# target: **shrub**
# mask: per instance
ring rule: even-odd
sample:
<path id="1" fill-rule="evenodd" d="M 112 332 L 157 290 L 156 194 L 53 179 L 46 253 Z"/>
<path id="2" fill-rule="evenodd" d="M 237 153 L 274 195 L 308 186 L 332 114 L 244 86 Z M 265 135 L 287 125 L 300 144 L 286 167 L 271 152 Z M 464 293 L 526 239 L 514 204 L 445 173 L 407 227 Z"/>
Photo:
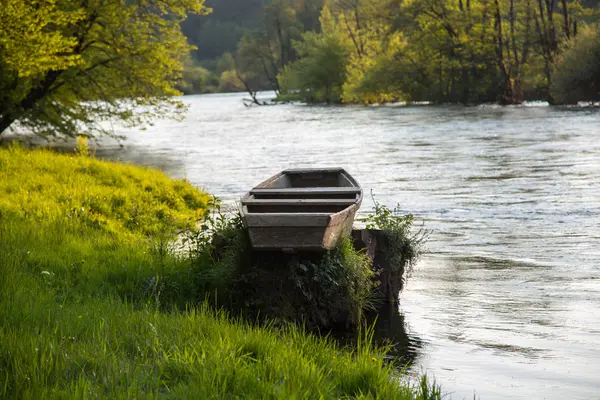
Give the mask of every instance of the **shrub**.
<path id="1" fill-rule="evenodd" d="M 579 35 L 569 41 L 563 50 L 562 54 L 556 60 L 552 77 L 551 94 L 555 103 L 566 104 L 576 104 L 581 101 L 594 102 L 600 101 L 600 32 L 598 27 L 587 27 L 581 31 Z"/>
<path id="2" fill-rule="evenodd" d="M 374 258 L 377 265 L 380 278 L 380 293 L 390 302 L 396 302 L 400 291 L 403 287 L 405 276 L 411 271 L 412 267 L 420 255 L 427 233 L 422 228 L 413 234 L 414 215 L 401 215 L 399 205 L 392 209 L 376 201 L 373 196 L 375 207 L 374 212 L 366 218 L 366 228 L 371 231 L 370 233 L 378 242 Z"/>

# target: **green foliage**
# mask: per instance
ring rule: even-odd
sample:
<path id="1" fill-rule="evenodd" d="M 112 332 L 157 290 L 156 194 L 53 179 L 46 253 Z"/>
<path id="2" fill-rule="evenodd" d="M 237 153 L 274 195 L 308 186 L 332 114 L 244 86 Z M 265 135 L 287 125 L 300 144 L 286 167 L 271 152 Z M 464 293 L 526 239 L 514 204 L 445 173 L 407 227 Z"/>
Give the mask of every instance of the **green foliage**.
<path id="1" fill-rule="evenodd" d="M 319 30 L 319 16 L 324 0 L 296 0 L 274 1 L 250 0 L 207 0 L 205 4 L 213 10 L 209 16 L 190 16 L 182 25 L 183 31 L 190 43 L 198 47 L 192 53 L 194 58 L 198 60 L 215 60 L 227 53 L 234 54 L 242 37 L 249 31 L 255 32 L 259 30 L 270 29 L 274 39 L 276 34 L 275 29 L 266 27 L 272 20 L 273 10 L 281 9 L 281 5 L 288 9 L 293 11 L 293 21 L 294 29 L 301 31 Z M 287 30 L 290 26 L 282 25 L 281 30 Z M 225 70 L 215 71 L 219 75 Z"/>
<path id="2" fill-rule="evenodd" d="M 343 86 L 346 80 L 346 67 L 348 63 L 350 54 L 350 42 L 340 32 L 338 27 L 327 23 L 331 16 L 325 7 L 321 20 L 323 28 L 322 33 L 310 32 L 304 33 L 301 41 L 295 42 L 295 47 L 300 59 L 283 69 L 278 78 L 282 95 L 295 94 L 305 101 L 312 102 L 340 102 Z"/>
<path id="3" fill-rule="evenodd" d="M 239 43 L 236 56 L 236 67 L 238 71 L 238 76 L 245 84 L 249 91 L 255 92 L 261 89 L 267 88 L 272 90 L 279 91 L 277 76 L 285 66 L 296 58 L 295 51 L 292 45 L 292 41 L 300 38 L 302 28 L 296 17 L 296 11 L 292 0 L 273 0 L 263 7 L 260 28 L 247 32 Z"/>
<path id="4" fill-rule="evenodd" d="M 217 90 L 218 82 L 218 78 L 212 73 L 195 62 L 188 56 L 184 65 L 183 74 L 181 80 L 177 85 L 176 88 L 184 94 L 196 94 L 201 93 L 214 92 Z"/>
<path id="5" fill-rule="evenodd" d="M 230 71 L 235 69 L 235 60 L 231 52 L 225 52 L 216 62 L 216 73 L 219 75 L 226 71 Z"/>
<path id="6" fill-rule="evenodd" d="M 182 104 L 171 97 L 180 93 L 174 88 L 181 76 L 183 56 L 191 49 L 178 26 L 188 13 L 205 13 L 204 0 L 148 0 L 133 2 L 122 0 L 101 0 L 83 1 L 51 0 L 39 2 L 20 0 L 10 0 L 0 11 L 0 134 L 15 122 L 41 135 L 48 136 L 84 134 L 90 136 L 100 133 L 115 134 L 101 122 L 112 117 L 131 125 L 147 123 L 157 115 L 179 117 L 183 109 Z"/>
<path id="7" fill-rule="evenodd" d="M 246 233 L 240 214 L 230 214 L 222 212 L 220 202 L 214 197 L 210 204 L 210 212 L 206 213 L 202 225 L 185 233 L 181 243 L 181 249 L 195 270 L 196 284 L 203 292 L 211 294 L 209 298 L 213 305 L 221 307 L 230 304 L 230 296 L 238 296 L 232 286 L 232 282 L 237 278 L 236 274 L 239 270 L 240 265 L 244 264 L 244 259 L 251 251 Z"/>
<path id="8" fill-rule="evenodd" d="M 262 89 L 278 90 L 276 78 L 278 71 L 281 66 L 279 60 L 276 45 L 273 41 L 269 39 L 266 32 L 262 30 L 256 30 L 245 34 L 238 44 L 235 61 L 236 67 L 236 76 L 249 91 L 255 92 Z"/>
<path id="9" fill-rule="evenodd" d="M 278 76 L 288 64 L 296 59 L 297 55 L 293 42 L 301 39 L 302 32 L 320 30 L 319 16 L 324 0 L 279 0 L 266 2 L 231 0 L 212 1 L 208 0 L 207 5 L 213 7 L 213 13 L 207 17 L 197 18 L 193 17 L 183 23 L 183 29 L 190 42 L 199 48 L 193 52 L 194 59 L 201 60 L 201 64 L 219 77 L 221 82 L 219 91 L 235 91 L 246 90 L 252 93 L 263 89 L 279 91 Z"/>
<path id="10" fill-rule="evenodd" d="M 372 301 L 375 279 L 370 260 L 364 253 L 355 251 L 350 238 L 346 237 L 341 239 L 336 248 L 328 252 L 319 260 L 300 260 L 288 266 L 290 274 L 288 278 L 292 287 L 289 289 L 287 299 L 281 299 L 289 303 L 280 305 L 283 309 L 295 310 L 291 316 L 283 316 L 294 320 L 302 319 L 307 327 L 316 327 L 327 328 L 339 326 L 350 326 L 359 324 L 362 319 L 363 312 L 373 307 Z"/>
<path id="11" fill-rule="evenodd" d="M 389 263 L 393 270 L 404 270 L 407 265 L 410 267 L 418 258 L 421 252 L 426 233 L 421 230 L 415 233 L 412 232 L 414 223 L 414 219 L 413 215 L 401 215 L 401 210 L 398 204 L 393 210 L 379 203 L 373 198 L 375 206 L 374 212 L 368 215 L 366 219 L 366 229 L 381 230 L 386 238 L 386 249 L 385 253 Z"/>
<path id="12" fill-rule="evenodd" d="M 60 70 L 75 66 L 82 65 L 83 58 L 72 49 L 77 45 L 76 39 L 62 34 L 62 30 L 78 23 L 85 18 L 84 10 L 76 9 L 72 10 L 64 9 L 58 0 L 50 0 L 37 3 L 18 0 L 5 0 L 0 11 L 0 27 L 2 27 L 0 38 L 1 59 L 4 70 L 21 78 L 34 77 L 52 70 Z"/>
<path id="13" fill-rule="evenodd" d="M 586 27 L 578 36 L 570 41 L 556 61 L 551 90 L 552 96 L 556 102 L 566 104 L 576 104 L 580 101 L 595 102 L 600 102 L 600 31 L 598 27 Z"/>
<path id="14" fill-rule="evenodd" d="M 213 10 L 208 16 L 200 16 L 192 15 L 182 23 L 182 29 L 189 42 L 197 48 L 192 51 L 193 58 L 200 61 L 217 59 L 226 52 L 234 53 L 241 38 L 246 30 L 255 28 L 259 24 L 263 4 L 263 0 L 207 0 L 205 4 Z"/>
<path id="15" fill-rule="evenodd" d="M 302 58 L 284 70 L 279 77 L 281 91 L 283 95 L 296 91 L 304 101 L 335 103 L 340 102 L 341 95 L 346 73 L 346 65 L 348 58 L 348 49 L 333 36 L 320 35 L 312 32 L 304 34 L 304 40 L 298 48 Z"/>
<path id="16" fill-rule="evenodd" d="M 241 81 L 236 70 L 232 69 L 233 70 L 227 70 L 221 73 L 219 81 L 219 90 L 223 92 L 235 92 L 244 91 L 245 89 L 244 83 Z"/>
<path id="17" fill-rule="evenodd" d="M 235 312 L 253 318 L 257 316 L 265 320 L 300 321 L 309 329 L 324 329 L 340 326 L 356 326 L 361 320 L 363 311 L 372 307 L 372 291 L 376 284 L 376 278 L 372 270 L 370 261 L 366 254 L 355 251 L 350 238 L 343 238 L 334 250 L 321 254 L 300 254 L 297 258 L 284 253 L 253 251 L 240 214 L 222 214 L 217 202 L 215 211 L 207 216 L 202 226 L 186 235 L 183 246 L 199 277 L 198 283 L 208 292 L 214 293 L 208 298 L 219 306 L 224 306 Z"/>
<path id="18" fill-rule="evenodd" d="M 45 151 L 30 151 L 14 148 L 0 151 L 0 174 L 11 183 L 2 187 L 2 208 L 0 218 L 0 399 L 29 398 L 59 399 L 70 398 L 316 398 L 344 398 L 437 399 L 431 395 L 425 398 L 417 383 L 403 382 L 392 365 L 383 362 L 382 350 L 371 347 L 367 339 L 355 349 L 342 350 L 329 340 L 305 334 L 288 325 L 255 327 L 208 308 L 202 301 L 207 294 L 197 286 L 198 272 L 188 259 L 170 251 L 163 252 L 143 235 L 144 231 L 125 228 L 114 232 L 95 228 L 74 218 L 38 219 L 36 215 L 61 208 L 64 195 L 83 198 L 87 189 L 80 179 L 94 190 L 103 185 L 107 193 L 115 189 L 114 182 L 121 181 L 132 196 L 140 195 L 136 187 L 151 177 L 154 181 L 153 191 L 164 185 L 187 185 L 167 180 L 158 172 L 108 163 L 90 162 L 83 154 L 72 159 Z M 236 226 L 216 217 L 209 225 L 219 232 L 239 231 Z M 28 168 L 40 173 L 53 168 L 53 163 L 64 167 L 40 180 L 33 180 Z M 111 167 L 94 176 L 102 181 L 90 181 L 89 169 L 100 164 Z M 45 183 L 57 190 L 43 190 L 45 201 L 37 192 Z M 157 231 L 169 231 L 173 226 L 163 220 Z M 156 207 L 149 201 L 141 212 L 152 212 Z M 18 189 L 17 182 L 29 192 L 29 201 Z M 192 201 L 186 208 L 191 216 L 196 210 Z M 116 213 L 115 224 L 125 226 Z M 182 191 L 180 197 L 185 198 L 190 192 Z M 22 210 L 13 206 L 20 201 Z M 63 166 L 68 159 L 71 169 Z M 126 184 L 137 178 L 137 184 Z"/>
<path id="19" fill-rule="evenodd" d="M 395 101 L 418 101 L 468 103 L 498 102 L 502 104 L 519 104 L 525 99 L 539 99 L 548 95 L 549 84 L 552 80 L 552 65 L 562 49 L 561 44 L 578 35 L 577 28 L 583 22 L 597 21 L 598 11 L 584 6 L 579 1 L 551 2 L 474 0 L 470 1 L 394 0 L 364 0 L 352 1 L 330 0 L 320 13 L 321 33 L 304 33 L 303 43 L 297 44 L 299 59 L 280 72 L 279 79 L 283 97 L 300 96 L 306 101 L 337 101 L 368 104 Z M 334 61 L 338 54 L 333 43 L 343 43 L 347 53 L 344 67 Z M 343 80 L 340 97 L 323 95 L 329 86 L 338 88 L 341 75 Z"/>

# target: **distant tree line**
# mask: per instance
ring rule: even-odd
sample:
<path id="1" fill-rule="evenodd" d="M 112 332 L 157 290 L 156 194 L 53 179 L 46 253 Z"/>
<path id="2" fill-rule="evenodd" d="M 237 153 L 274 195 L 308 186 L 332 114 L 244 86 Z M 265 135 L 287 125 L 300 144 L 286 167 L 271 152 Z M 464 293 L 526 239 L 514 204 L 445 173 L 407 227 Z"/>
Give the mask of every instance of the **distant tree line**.
<path id="1" fill-rule="evenodd" d="M 525 100 L 547 100 L 552 103 L 572 103 L 578 101 L 600 101 L 600 53 L 597 24 L 599 20 L 599 1 L 552 0 L 273 0 L 254 2 L 243 23 L 235 50 L 230 43 L 219 68 L 207 64 L 206 79 L 213 73 L 213 84 L 223 90 L 248 90 L 271 89 L 277 91 L 281 99 L 299 99 L 311 102 L 339 102 L 376 103 L 390 101 L 418 101 L 468 103 L 497 102 L 503 104 L 518 104 Z M 198 54 L 206 54 L 200 37 Z M 235 0 L 219 0 L 232 6 Z"/>
<path id="2" fill-rule="evenodd" d="M 195 85 L 188 79 L 184 79 L 181 88 L 185 93 L 224 91 L 252 91 L 268 89 L 279 90 L 278 75 L 282 68 L 297 58 L 297 53 L 294 43 L 302 40 L 302 34 L 307 31 L 320 31 L 319 17 L 325 0 L 207 0 L 206 5 L 212 8 L 213 12 L 208 16 L 191 17 L 181 26 L 189 41 L 198 48 L 192 52 L 187 64 L 188 77 L 200 78 Z"/>
<path id="3" fill-rule="evenodd" d="M 545 99 L 552 103 L 600 102 L 600 40 L 598 0 L 135 0 L 3 0 L 0 9 L 0 137 L 15 126 L 48 136 L 114 134 L 111 122 L 116 119 L 128 125 L 148 124 L 156 117 L 181 117 L 185 108 L 175 95 L 213 91 L 248 91 L 255 100 L 257 90 L 274 89 L 280 100 L 295 99 L 312 102 L 380 103 L 389 101 L 517 104 L 529 99 Z"/>

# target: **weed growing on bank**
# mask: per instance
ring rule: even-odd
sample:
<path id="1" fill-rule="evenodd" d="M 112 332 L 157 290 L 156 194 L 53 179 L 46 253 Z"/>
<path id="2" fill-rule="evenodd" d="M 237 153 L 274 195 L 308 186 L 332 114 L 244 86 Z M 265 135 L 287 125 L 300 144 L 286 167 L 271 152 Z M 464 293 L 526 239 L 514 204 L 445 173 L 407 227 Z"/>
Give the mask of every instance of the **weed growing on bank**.
<path id="1" fill-rule="evenodd" d="M 379 275 L 380 287 L 379 286 L 380 299 L 387 302 L 396 303 L 398 298 L 398 293 L 402 290 L 406 278 L 410 273 L 414 264 L 420 255 L 427 235 L 427 231 L 420 229 L 414 232 L 414 215 L 402 215 L 399 206 L 391 209 L 377 201 L 371 193 L 375 205 L 374 212 L 368 215 L 365 221 L 367 230 L 370 236 L 370 240 L 375 240 L 377 244 L 373 255 L 377 265 L 376 271 Z"/>
<path id="2" fill-rule="evenodd" d="M 381 230 L 386 238 L 386 256 L 390 265 L 398 267 L 403 266 L 411 267 L 421 254 L 423 244 L 426 238 L 426 232 L 421 229 L 414 233 L 414 216 L 411 214 L 403 215 L 399 206 L 391 209 L 377 201 L 372 192 L 371 195 L 375 206 L 374 212 L 368 215 L 366 219 L 366 229 Z"/>

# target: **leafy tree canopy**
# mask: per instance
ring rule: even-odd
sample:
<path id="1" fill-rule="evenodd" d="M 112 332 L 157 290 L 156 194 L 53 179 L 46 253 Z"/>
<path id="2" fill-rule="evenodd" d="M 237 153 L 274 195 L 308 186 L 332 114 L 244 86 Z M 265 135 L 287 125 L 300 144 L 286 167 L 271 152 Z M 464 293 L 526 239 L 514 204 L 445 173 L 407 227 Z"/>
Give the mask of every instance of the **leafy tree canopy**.
<path id="1" fill-rule="evenodd" d="M 109 119 L 117 119 L 132 125 L 149 122 L 155 116 L 178 116 L 183 109 L 182 104 L 170 96 L 180 94 L 174 87 L 181 75 L 183 59 L 192 48 L 179 28 L 187 13 L 206 14 L 209 10 L 201 0 L 4 0 L 0 12 L 0 135 L 16 123 L 44 136 L 114 134 L 103 123 Z"/>
<path id="2" fill-rule="evenodd" d="M 585 42 L 572 41 L 586 24 L 597 22 L 599 18 L 598 2 L 574 0 L 327 0 L 322 11 L 320 32 L 302 34 L 302 41 L 294 44 L 298 56 L 280 67 L 279 78 L 283 96 L 298 95 L 308 101 L 333 101 L 341 93 L 338 101 L 354 103 L 377 103 L 393 101 L 414 101 L 476 103 L 496 101 L 502 104 L 518 104 L 527 99 L 546 99 L 550 102 L 565 101 L 564 95 L 571 89 L 579 88 L 571 94 L 583 100 L 596 96 L 597 90 L 589 78 L 582 84 L 586 76 L 595 76 L 594 68 L 598 63 L 593 52 L 584 48 L 592 48 L 594 40 L 588 31 L 583 38 Z M 348 52 L 347 60 L 341 63 L 333 43 L 343 44 Z M 559 90 L 557 81 L 551 94 L 554 72 L 564 85 Z M 563 49 L 575 47 L 561 58 Z M 344 81 L 339 91 L 340 76 Z M 576 62 L 581 57 L 586 63 Z M 558 60 L 561 67 L 554 68 Z M 322 74 L 326 66 L 328 73 Z"/>

